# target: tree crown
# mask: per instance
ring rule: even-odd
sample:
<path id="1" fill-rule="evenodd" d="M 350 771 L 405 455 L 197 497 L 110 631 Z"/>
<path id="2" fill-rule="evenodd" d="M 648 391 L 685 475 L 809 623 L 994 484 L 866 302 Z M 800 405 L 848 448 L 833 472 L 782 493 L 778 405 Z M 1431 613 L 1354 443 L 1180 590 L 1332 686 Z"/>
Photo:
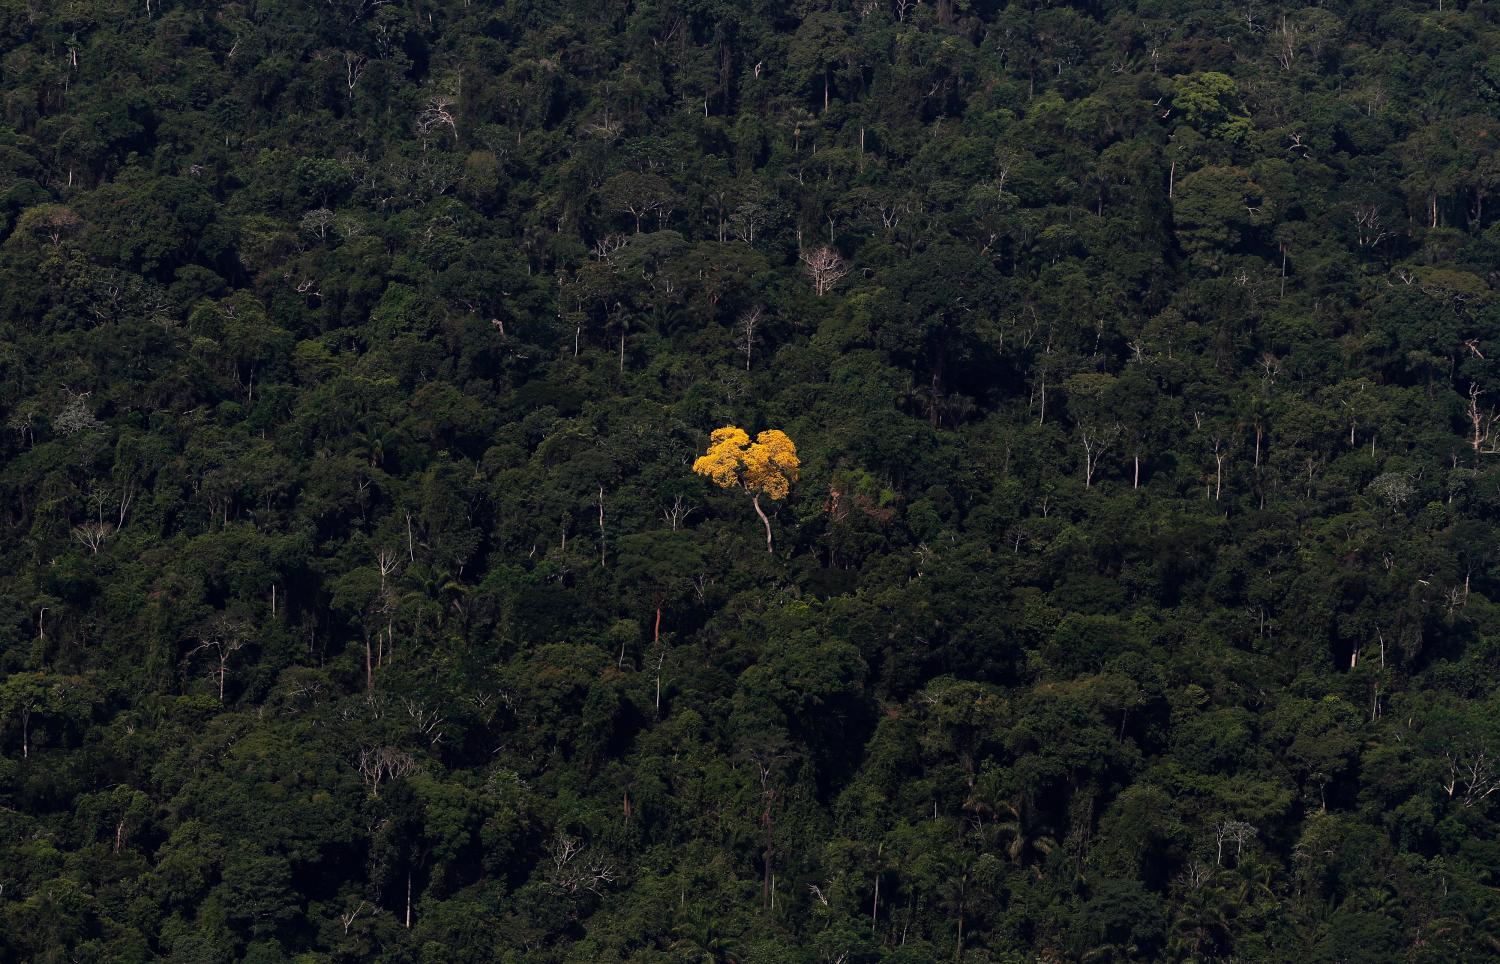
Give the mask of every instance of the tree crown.
<path id="1" fill-rule="evenodd" d="M 713 431 L 708 451 L 694 461 L 693 470 L 696 474 L 707 476 L 723 489 L 741 486 L 754 494 L 764 494 L 774 500 L 780 500 L 788 494 L 791 484 L 799 479 L 800 465 L 795 445 L 786 434 L 778 430 L 769 430 L 759 433 L 753 442 L 744 430 L 736 426 L 727 426 Z"/>

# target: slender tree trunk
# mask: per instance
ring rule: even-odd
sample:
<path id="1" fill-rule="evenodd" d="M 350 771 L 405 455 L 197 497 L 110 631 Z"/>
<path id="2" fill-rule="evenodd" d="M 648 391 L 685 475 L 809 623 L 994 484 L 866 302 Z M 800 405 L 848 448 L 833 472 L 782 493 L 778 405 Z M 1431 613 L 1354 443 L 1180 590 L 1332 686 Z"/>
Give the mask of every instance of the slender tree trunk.
<path id="1" fill-rule="evenodd" d="M 759 503 L 759 493 L 756 493 L 753 498 L 753 505 L 755 510 L 765 526 L 766 532 L 767 549 L 769 554 L 773 552 L 771 522 Z"/>
<path id="2" fill-rule="evenodd" d="M 23 759 L 29 759 L 29 725 L 30 709 L 24 706 L 21 711 L 21 715 L 23 734 Z"/>
<path id="3" fill-rule="evenodd" d="M 765 872 L 763 880 L 763 897 L 768 907 L 772 905 L 773 898 L 772 883 L 774 878 L 773 871 L 773 859 L 774 853 L 773 830 L 774 826 L 771 810 L 773 797 L 767 797 L 763 814 L 763 818 L 765 830 L 765 847 L 764 854 Z"/>
<path id="4" fill-rule="evenodd" d="M 1140 457 L 1137 451 L 1134 455 L 1134 468 L 1133 487 L 1138 489 L 1139 485 L 1140 463 Z"/>
<path id="5" fill-rule="evenodd" d="M 410 929 L 412 925 L 412 874 L 409 869 L 406 893 L 405 928 Z"/>

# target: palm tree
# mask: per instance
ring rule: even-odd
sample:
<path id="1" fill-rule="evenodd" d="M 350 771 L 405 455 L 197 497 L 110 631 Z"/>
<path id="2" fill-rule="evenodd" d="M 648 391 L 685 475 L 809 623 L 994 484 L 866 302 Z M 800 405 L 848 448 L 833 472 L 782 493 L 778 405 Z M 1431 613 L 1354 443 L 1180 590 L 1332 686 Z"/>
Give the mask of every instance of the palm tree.
<path id="1" fill-rule="evenodd" d="M 1013 801 L 1003 801 L 997 808 L 1000 818 L 995 825 L 995 831 L 1003 839 L 1010 840 L 1005 849 L 1006 857 L 1019 866 L 1032 866 L 1037 876 L 1042 876 L 1039 867 L 1033 866 L 1044 860 L 1057 846 L 1057 840 L 1045 832 L 1036 819 L 1035 810 L 1024 797 Z"/>
<path id="2" fill-rule="evenodd" d="M 1212 953 L 1214 949 L 1228 942 L 1230 927 L 1226 909 L 1231 896 L 1215 886 L 1203 886 L 1188 893 L 1174 924 L 1171 942 L 1174 950 L 1183 956 L 1196 959 Z"/>
<path id="3" fill-rule="evenodd" d="M 967 907 L 966 900 L 969 874 L 966 868 L 944 880 L 938 887 L 938 902 L 944 909 L 956 918 L 956 927 L 955 961 L 961 960 L 964 942 L 964 926 Z"/>
<path id="4" fill-rule="evenodd" d="M 670 944 L 670 950 L 682 960 L 694 964 L 739 964 L 743 957 L 736 941 L 722 931 L 718 922 L 710 917 L 693 917 L 679 923 L 672 929 L 677 938 Z"/>

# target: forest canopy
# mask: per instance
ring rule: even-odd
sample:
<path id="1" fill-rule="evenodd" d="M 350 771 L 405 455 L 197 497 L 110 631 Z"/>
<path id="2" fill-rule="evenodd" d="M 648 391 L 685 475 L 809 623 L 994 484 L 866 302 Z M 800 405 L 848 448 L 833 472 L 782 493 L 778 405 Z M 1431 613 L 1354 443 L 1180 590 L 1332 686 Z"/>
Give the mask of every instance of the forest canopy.
<path id="1" fill-rule="evenodd" d="M 1461 961 L 1500 954 L 1500 316 L 1500 21 L 1473 0 L 803 0 L 781 4 L 694 0 L 71 0 L 0 0 L 0 961 L 398 962 Z"/>

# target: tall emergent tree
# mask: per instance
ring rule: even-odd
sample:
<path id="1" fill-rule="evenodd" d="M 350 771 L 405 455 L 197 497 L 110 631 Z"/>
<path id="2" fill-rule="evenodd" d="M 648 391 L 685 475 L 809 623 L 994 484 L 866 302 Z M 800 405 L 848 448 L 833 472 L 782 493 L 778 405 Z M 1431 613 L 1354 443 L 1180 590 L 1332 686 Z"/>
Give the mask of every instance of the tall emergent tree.
<path id="1" fill-rule="evenodd" d="M 708 451 L 694 461 L 693 470 L 696 474 L 707 476 L 723 489 L 742 487 L 752 495 L 752 505 L 765 526 L 768 552 L 773 551 L 771 522 L 759 503 L 763 494 L 772 500 L 780 500 L 788 494 L 792 483 L 799 479 L 800 464 L 794 444 L 786 434 L 776 429 L 760 432 L 753 443 L 745 431 L 735 426 L 727 426 L 713 431 Z"/>

